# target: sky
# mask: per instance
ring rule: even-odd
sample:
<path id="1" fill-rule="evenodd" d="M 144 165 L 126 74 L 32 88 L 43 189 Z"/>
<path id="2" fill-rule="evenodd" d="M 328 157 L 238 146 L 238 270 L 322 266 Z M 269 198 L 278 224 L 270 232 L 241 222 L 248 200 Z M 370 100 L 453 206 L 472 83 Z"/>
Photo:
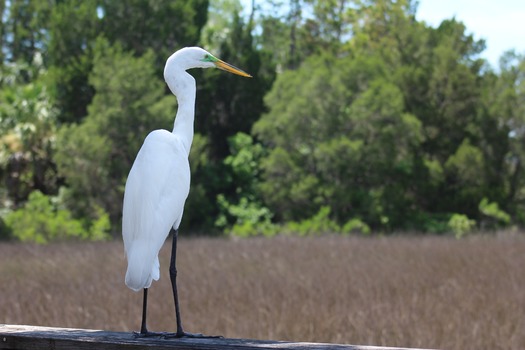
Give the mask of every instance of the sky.
<path id="1" fill-rule="evenodd" d="M 509 49 L 514 49 L 519 53 L 525 54 L 525 0 L 488 0 L 484 1 L 476 0 L 420 0 L 416 18 L 434 27 L 438 25 L 444 19 L 454 17 L 464 23 L 469 33 L 474 35 L 474 39 L 484 39 L 487 47 L 481 56 L 487 59 L 492 66 L 496 68 L 500 56 Z"/>

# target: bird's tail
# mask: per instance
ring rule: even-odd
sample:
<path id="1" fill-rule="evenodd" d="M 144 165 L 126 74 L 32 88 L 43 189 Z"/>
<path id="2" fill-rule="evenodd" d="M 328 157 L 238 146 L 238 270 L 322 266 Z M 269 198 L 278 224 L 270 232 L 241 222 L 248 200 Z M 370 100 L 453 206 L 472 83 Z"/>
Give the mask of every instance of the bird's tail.
<path id="1" fill-rule="evenodd" d="M 147 242 L 134 241 L 127 251 L 128 265 L 125 280 L 126 285 L 131 289 L 135 291 L 139 291 L 144 288 L 148 288 L 151 286 L 152 280 L 158 280 L 160 276 L 160 265 L 157 253 L 151 249 L 149 249 Z"/>

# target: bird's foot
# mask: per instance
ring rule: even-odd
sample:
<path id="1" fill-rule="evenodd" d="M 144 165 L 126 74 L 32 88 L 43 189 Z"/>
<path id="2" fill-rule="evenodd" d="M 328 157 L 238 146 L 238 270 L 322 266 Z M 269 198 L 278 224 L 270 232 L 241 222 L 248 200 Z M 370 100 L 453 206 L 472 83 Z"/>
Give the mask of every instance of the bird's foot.
<path id="1" fill-rule="evenodd" d="M 133 337 L 136 338 L 142 338 L 159 337 L 163 337 L 168 333 L 162 332 L 152 332 L 145 330 L 147 331 L 135 332 L 134 330 L 133 335 Z"/>
<path id="2" fill-rule="evenodd" d="M 223 336 L 209 335 L 204 335 L 200 333 L 190 333 L 182 331 L 181 332 L 171 333 L 165 333 L 162 337 L 166 339 L 175 338 L 193 338 L 214 339 L 223 338 Z"/>

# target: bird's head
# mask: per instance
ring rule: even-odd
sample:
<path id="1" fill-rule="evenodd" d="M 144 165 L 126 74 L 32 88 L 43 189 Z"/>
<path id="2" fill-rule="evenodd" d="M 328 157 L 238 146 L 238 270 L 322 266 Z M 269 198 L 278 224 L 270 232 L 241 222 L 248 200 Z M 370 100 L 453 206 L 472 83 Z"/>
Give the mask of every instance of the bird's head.
<path id="1" fill-rule="evenodd" d="M 211 68 L 215 67 L 231 73 L 246 77 L 252 77 L 251 75 L 219 59 L 200 47 L 187 47 L 177 51 L 171 56 L 167 60 L 165 71 L 166 76 L 166 71 L 176 67 L 181 68 L 185 70 L 193 68 Z"/>

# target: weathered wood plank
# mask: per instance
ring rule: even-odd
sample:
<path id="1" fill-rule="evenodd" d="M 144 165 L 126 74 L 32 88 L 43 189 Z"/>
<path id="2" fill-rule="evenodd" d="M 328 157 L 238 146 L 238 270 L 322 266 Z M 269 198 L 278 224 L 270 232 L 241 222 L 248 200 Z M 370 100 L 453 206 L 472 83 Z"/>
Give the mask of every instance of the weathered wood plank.
<path id="1" fill-rule="evenodd" d="M 134 338 L 130 332 L 115 332 L 96 330 L 61 328 L 17 325 L 0 325 L 0 349 L 7 350 L 44 350 L 89 349 L 112 350 L 134 349 L 175 350 L 260 350 L 280 349 L 301 350 L 326 350 L 330 349 L 341 350 L 404 350 L 400 348 L 393 348 L 336 344 L 295 342 L 221 338 L 217 339 L 172 339 L 150 338 Z"/>

